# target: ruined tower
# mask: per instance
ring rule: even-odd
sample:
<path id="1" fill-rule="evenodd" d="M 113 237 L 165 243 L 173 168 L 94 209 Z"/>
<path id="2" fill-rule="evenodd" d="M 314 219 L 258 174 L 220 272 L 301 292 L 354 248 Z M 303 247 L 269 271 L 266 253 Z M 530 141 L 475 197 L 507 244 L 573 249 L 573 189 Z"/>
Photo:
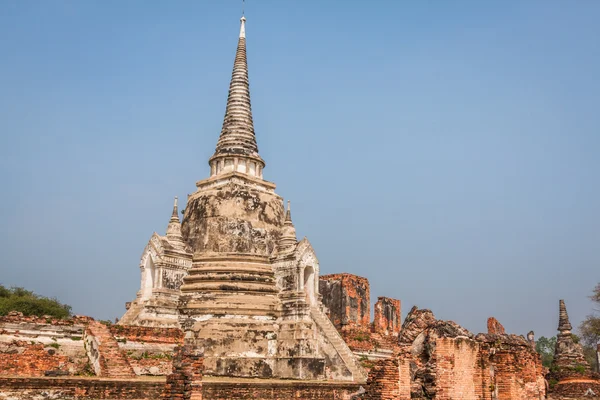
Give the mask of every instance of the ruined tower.
<path id="1" fill-rule="evenodd" d="M 319 292 L 319 262 L 312 247 L 306 238 L 298 241 L 289 206 L 285 211 L 282 197 L 275 193 L 276 185 L 262 178 L 265 162 L 259 154 L 252 116 L 246 50 L 245 17 L 242 18 L 223 124 L 214 154 L 209 158 L 210 176 L 196 183 L 196 191 L 188 196 L 182 223 L 173 219 L 165 239 L 183 245 L 191 259 L 178 291 L 177 326 L 184 329 L 188 345 L 204 349 L 205 375 L 273 378 L 322 379 L 365 381 L 365 372 L 324 313 Z M 124 324 L 140 324 L 141 319 L 129 318 L 126 312 Z M 131 307 L 142 307 L 139 297 Z"/>
<path id="2" fill-rule="evenodd" d="M 561 299 L 559 302 L 559 319 L 557 339 L 553 361 L 553 369 L 560 372 L 559 376 L 569 375 L 573 373 L 577 374 L 590 373 L 590 366 L 583 354 L 582 346 L 575 340 L 574 336 L 571 332 L 572 328 L 567 312 L 565 302 Z"/>

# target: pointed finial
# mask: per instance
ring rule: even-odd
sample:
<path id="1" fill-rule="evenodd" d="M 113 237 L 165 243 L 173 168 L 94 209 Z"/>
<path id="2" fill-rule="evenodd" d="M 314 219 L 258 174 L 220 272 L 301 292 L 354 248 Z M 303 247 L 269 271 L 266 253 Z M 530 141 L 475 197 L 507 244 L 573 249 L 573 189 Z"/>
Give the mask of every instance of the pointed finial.
<path id="1" fill-rule="evenodd" d="M 291 216 L 291 203 L 289 199 L 287 203 L 287 208 L 285 220 L 290 222 L 292 221 Z"/>
<path id="2" fill-rule="evenodd" d="M 240 20 L 241 22 L 240 33 L 239 37 L 241 38 L 245 38 L 245 23 L 246 19 L 245 16 L 242 16 Z"/>
<path id="3" fill-rule="evenodd" d="M 558 329 L 561 333 L 564 332 L 570 332 L 572 329 L 568 316 L 565 303 L 563 299 L 559 300 L 559 322 Z"/>
<path id="4" fill-rule="evenodd" d="M 174 198 L 174 202 L 172 214 L 172 217 L 176 217 L 179 221 L 178 212 L 178 198 L 176 195 Z"/>

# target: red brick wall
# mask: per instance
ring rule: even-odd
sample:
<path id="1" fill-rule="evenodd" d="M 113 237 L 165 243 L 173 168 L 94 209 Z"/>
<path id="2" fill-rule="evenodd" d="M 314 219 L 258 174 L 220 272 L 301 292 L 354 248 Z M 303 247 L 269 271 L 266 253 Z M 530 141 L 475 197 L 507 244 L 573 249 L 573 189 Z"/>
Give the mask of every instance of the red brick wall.
<path id="1" fill-rule="evenodd" d="M 498 349 L 491 359 L 496 369 L 496 386 L 498 390 L 498 400 L 527 399 L 538 399 L 541 391 L 543 392 L 544 384 L 540 378 L 542 375 L 542 366 L 538 359 L 528 351 L 513 348 L 511 349 Z"/>
<path id="2" fill-rule="evenodd" d="M 4 378 L 0 377 L 0 393 L 5 394 L 14 399 L 27 400 L 37 396 L 41 398 L 43 392 L 55 398 L 102 399 L 120 399 L 155 400 L 163 398 L 165 384 L 164 380 L 155 381 L 141 380 L 112 380 L 93 378 L 86 379 L 78 378 Z M 204 399 L 217 400 L 245 399 L 260 400 L 346 400 L 350 398 L 350 394 L 358 392 L 360 385 L 353 383 L 302 382 L 259 380 L 249 380 L 244 382 L 224 381 L 202 382 L 202 395 Z M 181 400 L 185 397 L 174 397 Z M 191 400 L 198 399 L 191 397 Z"/>
<path id="3" fill-rule="evenodd" d="M 337 383 L 297 382 L 289 382 L 281 381 L 273 382 L 252 381 L 235 383 L 231 382 L 203 382 L 203 395 L 205 399 L 216 400 L 246 399 L 259 400 L 289 400 L 293 399 L 302 400 L 346 400 L 350 398 L 350 394 L 358 392 L 360 385 L 352 383 L 343 384 Z"/>
<path id="4" fill-rule="evenodd" d="M 69 363 L 69 357 L 57 354 L 55 349 L 51 347 L 45 349 L 43 344 L 34 344 L 24 341 L 14 341 L 4 347 L 0 345 L 0 375 L 44 376 L 45 371 L 55 371 L 60 370 L 68 373 Z"/>
<path id="5" fill-rule="evenodd" d="M 466 338 L 437 338 L 436 343 L 435 354 L 437 362 L 437 369 L 436 373 L 437 385 L 436 383 L 437 391 L 436 400 L 476 399 L 480 397 L 476 394 L 476 384 L 480 379 L 481 375 L 478 370 L 480 368 L 479 363 L 479 347 L 476 341 Z M 481 387 L 478 383 L 477 388 Z"/>
<path id="6" fill-rule="evenodd" d="M 362 400 L 411 400 L 411 389 L 410 354 L 409 349 L 405 348 L 400 351 L 397 356 L 390 359 L 378 361 L 370 370 L 365 393 Z"/>
<path id="7" fill-rule="evenodd" d="M 5 378 L 0 377 L 0 392 L 10 398 L 22 400 L 29 400 L 33 398 L 52 398 L 103 399 L 150 399 L 154 400 L 159 399 L 165 385 L 164 381 L 130 380 L 112 380 L 92 378 L 91 379 L 79 378 Z"/>
<path id="8" fill-rule="evenodd" d="M 163 399 L 168 400 L 203 400 L 202 388 L 203 358 L 203 353 L 196 350 L 189 346 L 179 346 L 175 349 L 173 363 L 173 373 L 167 377 Z"/>

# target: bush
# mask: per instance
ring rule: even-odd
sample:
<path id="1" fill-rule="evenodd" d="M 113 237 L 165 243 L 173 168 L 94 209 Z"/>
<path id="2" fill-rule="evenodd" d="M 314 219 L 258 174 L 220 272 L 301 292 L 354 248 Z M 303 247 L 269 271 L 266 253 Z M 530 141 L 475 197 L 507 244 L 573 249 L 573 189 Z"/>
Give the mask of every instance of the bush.
<path id="1" fill-rule="evenodd" d="M 71 306 L 60 303 L 56 298 L 50 298 L 38 295 L 21 287 L 15 287 L 8 289 L 0 284 L 0 316 L 6 315 L 11 311 L 16 311 L 21 312 L 27 316 L 36 316 L 40 317 L 46 315 L 56 318 L 66 318 L 71 316 Z"/>

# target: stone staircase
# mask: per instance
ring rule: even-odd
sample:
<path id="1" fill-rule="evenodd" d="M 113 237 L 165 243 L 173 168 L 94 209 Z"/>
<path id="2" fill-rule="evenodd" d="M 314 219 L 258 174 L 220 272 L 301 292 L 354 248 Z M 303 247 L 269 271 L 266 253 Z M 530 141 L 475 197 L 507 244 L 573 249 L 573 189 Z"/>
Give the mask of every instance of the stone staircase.
<path id="1" fill-rule="evenodd" d="M 121 325 L 129 325 L 133 324 L 133 323 L 143 308 L 141 304 L 138 303 L 138 300 L 131 302 L 130 308 L 127 311 L 119 321 L 118 324 Z"/>
<path id="2" fill-rule="evenodd" d="M 313 306 L 311 309 L 311 315 L 313 319 L 321 329 L 325 332 L 326 336 L 346 365 L 352 374 L 354 382 L 366 383 L 367 377 L 366 372 L 359 363 L 354 353 L 350 349 L 345 342 L 333 324 L 325 314 L 318 308 Z"/>
<path id="3" fill-rule="evenodd" d="M 94 368 L 97 376 L 115 378 L 131 378 L 136 376 L 133 369 L 127 360 L 124 352 L 119 348 L 118 343 L 106 325 L 96 321 L 91 321 L 87 327 L 84 338 L 89 359 Z"/>

